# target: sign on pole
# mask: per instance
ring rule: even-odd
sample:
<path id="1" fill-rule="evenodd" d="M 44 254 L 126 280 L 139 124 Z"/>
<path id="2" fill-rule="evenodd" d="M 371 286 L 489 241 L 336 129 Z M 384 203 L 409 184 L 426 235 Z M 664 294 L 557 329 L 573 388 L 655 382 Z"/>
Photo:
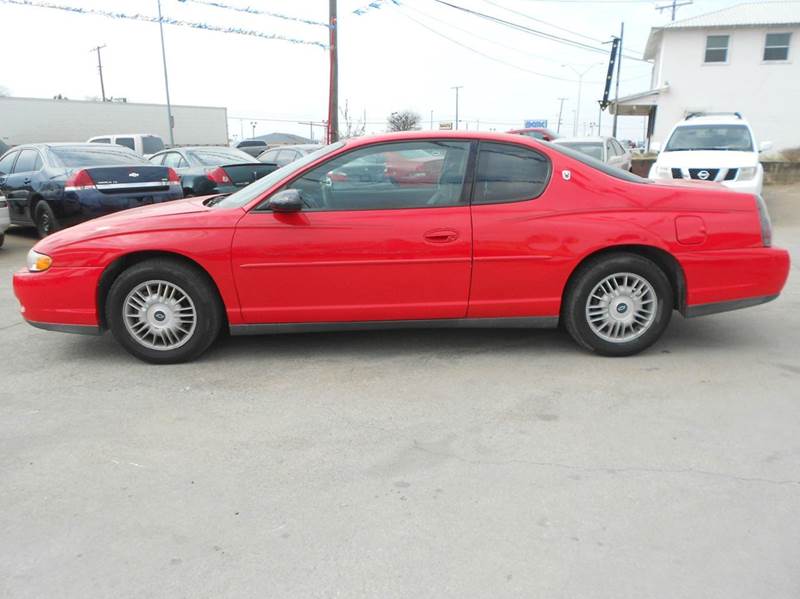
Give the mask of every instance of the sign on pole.
<path id="1" fill-rule="evenodd" d="M 439 124 L 439 130 L 449 131 L 453 130 L 453 122 L 451 121 L 440 121 Z"/>

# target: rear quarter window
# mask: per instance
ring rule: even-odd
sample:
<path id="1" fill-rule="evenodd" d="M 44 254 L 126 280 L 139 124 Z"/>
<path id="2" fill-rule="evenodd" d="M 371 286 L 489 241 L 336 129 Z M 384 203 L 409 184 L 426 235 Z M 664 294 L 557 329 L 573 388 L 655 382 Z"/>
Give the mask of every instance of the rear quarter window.
<path id="1" fill-rule="evenodd" d="M 148 135 L 142 137 L 142 150 L 143 154 L 152 154 L 164 150 L 165 147 L 163 141 L 160 137 Z"/>
<path id="2" fill-rule="evenodd" d="M 135 151 L 135 143 L 133 137 L 116 137 L 116 144 L 130 149 Z"/>
<path id="3" fill-rule="evenodd" d="M 489 204 L 522 201 L 537 198 L 544 190 L 549 178 L 551 168 L 549 159 L 544 155 L 534 150 L 509 144 L 493 143 L 480 143 L 473 199 L 473 204 Z"/>

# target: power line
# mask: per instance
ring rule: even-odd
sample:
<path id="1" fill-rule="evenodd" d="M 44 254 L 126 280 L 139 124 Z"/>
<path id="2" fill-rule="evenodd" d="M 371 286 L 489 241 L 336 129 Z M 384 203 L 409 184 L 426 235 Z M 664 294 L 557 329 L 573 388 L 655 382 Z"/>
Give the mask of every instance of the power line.
<path id="1" fill-rule="evenodd" d="M 262 15 L 305 24 L 321 26 L 327 28 L 329 23 L 282 14 L 250 7 L 243 7 L 232 5 L 226 3 L 213 0 L 178 0 L 178 2 L 185 3 L 193 3 L 211 7 L 234 11 L 257 15 Z"/>
<path id="2" fill-rule="evenodd" d="M 535 29 L 494 16 L 451 3 L 445 0 L 433 0 L 433 1 L 456 10 L 499 24 L 539 37 L 581 49 L 603 54 L 607 54 L 607 50 L 578 41 L 566 38 Z M 643 61 L 642 57 L 628 56 L 628 58 L 639 61 Z"/>
<path id="3" fill-rule="evenodd" d="M 484 0 L 484 2 L 506 11 L 517 15 L 532 21 L 540 23 L 554 28 L 600 44 L 605 43 L 605 40 L 602 40 L 588 36 L 537 18 L 526 14 L 520 11 L 503 6 L 492 0 Z"/>

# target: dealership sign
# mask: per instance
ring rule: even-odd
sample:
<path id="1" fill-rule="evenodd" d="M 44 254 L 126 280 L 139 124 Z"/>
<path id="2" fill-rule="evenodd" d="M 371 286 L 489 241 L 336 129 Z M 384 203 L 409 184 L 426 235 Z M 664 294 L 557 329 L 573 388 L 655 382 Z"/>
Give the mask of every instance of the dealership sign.
<path id="1" fill-rule="evenodd" d="M 451 121 L 441 121 L 439 124 L 439 130 L 444 130 L 448 131 L 453 130 L 453 122 Z"/>
<path id="2" fill-rule="evenodd" d="M 524 120 L 524 128 L 547 128 L 548 124 L 548 119 L 536 119 L 532 120 Z"/>

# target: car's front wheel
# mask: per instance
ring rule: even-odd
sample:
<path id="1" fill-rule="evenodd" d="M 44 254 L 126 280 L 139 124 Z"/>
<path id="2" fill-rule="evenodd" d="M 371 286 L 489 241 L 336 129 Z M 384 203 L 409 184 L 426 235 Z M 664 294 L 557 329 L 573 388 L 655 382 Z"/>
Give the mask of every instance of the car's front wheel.
<path id="1" fill-rule="evenodd" d="M 190 361 L 201 355 L 217 339 L 222 323 L 222 307 L 215 287 L 206 275 L 198 269 L 175 260 L 158 258 L 141 262 L 122 272 L 112 285 L 106 301 L 106 320 L 115 338 L 128 352 L 147 362 L 163 364 Z"/>
<path id="2" fill-rule="evenodd" d="M 567 330 L 576 342 L 588 350 L 607 356 L 625 356 L 637 353 L 652 345 L 663 333 L 670 321 L 673 303 L 673 293 L 669 280 L 661 269 L 648 258 L 628 252 L 594 258 L 583 265 L 575 275 L 567 291 L 562 312 L 562 318 Z"/>
<path id="3" fill-rule="evenodd" d="M 39 238 L 44 238 L 59 230 L 59 224 L 53 211 L 45 201 L 40 201 L 35 207 L 34 220 Z"/>

